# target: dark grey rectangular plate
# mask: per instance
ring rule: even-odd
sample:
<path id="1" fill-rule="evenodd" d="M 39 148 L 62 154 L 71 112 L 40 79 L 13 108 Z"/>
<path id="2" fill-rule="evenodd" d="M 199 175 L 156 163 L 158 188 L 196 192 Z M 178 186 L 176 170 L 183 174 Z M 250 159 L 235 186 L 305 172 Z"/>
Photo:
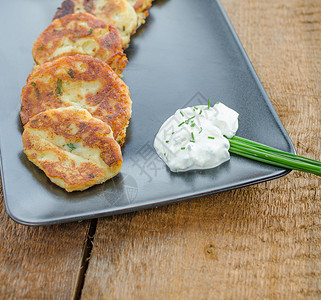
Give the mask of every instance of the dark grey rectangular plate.
<path id="1" fill-rule="evenodd" d="M 43 225 L 111 215 L 159 205 L 207 194 L 241 187 L 276 178 L 286 174 L 288 170 L 262 164 L 232 155 L 231 160 L 215 169 L 175 174 L 170 172 L 156 155 L 152 147 L 155 135 L 163 122 L 179 108 L 187 106 L 207 103 L 207 97 L 214 103 L 219 100 L 239 112 L 240 127 L 237 135 L 294 153 L 294 148 L 243 49 L 220 3 L 213 0 L 181 0 L 155 1 L 146 24 L 135 35 L 127 52 L 129 63 L 123 78 L 130 88 L 133 104 L 133 114 L 123 152 L 123 167 L 121 173 L 112 180 L 83 192 L 68 193 L 51 183 L 42 171 L 29 162 L 23 152 L 21 137 L 22 129 L 19 116 L 21 90 L 33 65 L 31 51 L 34 40 L 49 24 L 61 1 L 45 0 L 15 0 L 2 3 L 0 19 L 3 34 L 0 49 L 1 81 L 0 118 L 1 174 L 7 212 L 17 222 L 29 225 Z"/>

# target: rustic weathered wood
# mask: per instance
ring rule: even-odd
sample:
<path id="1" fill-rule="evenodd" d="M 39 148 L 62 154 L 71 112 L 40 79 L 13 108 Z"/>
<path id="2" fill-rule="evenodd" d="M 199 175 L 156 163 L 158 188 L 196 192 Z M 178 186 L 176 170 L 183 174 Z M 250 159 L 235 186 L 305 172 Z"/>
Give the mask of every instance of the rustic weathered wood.
<path id="1" fill-rule="evenodd" d="M 0 299 L 71 299 L 72 295 L 77 293 L 76 288 L 78 282 L 82 282 L 76 276 L 82 273 L 80 269 L 86 236 L 90 222 L 77 223 L 44 227 L 27 227 L 16 223 L 9 218 L 4 207 L 2 189 L 0 191 Z"/>
<path id="2" fill-rule="evenodd" d="M 293 171 L 287 176 L 277 180 L 241 189 L 158 208 L 99 220 L 94 241 L 94 245 L 82 295 L 84 299 L 261 299 L 321 298 L 321 212 L 320 177 Z M 299 154 L 321 160 L 321 0 L 283 0 L 273 1 L 251 0 L 222 0 L 224 5 L 239 36 L 258 74 Z"/>

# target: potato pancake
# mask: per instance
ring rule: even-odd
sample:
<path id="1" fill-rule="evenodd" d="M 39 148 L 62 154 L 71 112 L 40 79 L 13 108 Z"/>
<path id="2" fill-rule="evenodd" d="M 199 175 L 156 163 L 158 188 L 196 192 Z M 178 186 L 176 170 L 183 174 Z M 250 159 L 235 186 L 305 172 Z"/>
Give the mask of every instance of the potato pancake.
<path id="1" fill-rule="evenodd" d="M 138 18 L 136 13 L 133 7 L 125 0 L 64 0 L 55 15 L 54 19 L 63 17 L 68 14 L 71 14 L 79 12 L 87 12 L 96 16 L 102 19 L 108 23 L 113 25 L 119 29 L 123 44 L 123 48 L 126 48 L 128 45 L 130 40 L 130 36 L 134 33 L 137 27 Z"/>
<path id="2" fill-rule="evenodd" d="M 57 185 L 69 192 L 76 191 L 82 191 L 96 184 L 100 184 L 113 177 L 119 173 L 122 165 L 122 156 L 120 147 L 114 139 L 111 128 L 105 123 L 91 116 L 87 110 L 73 107 L 48 110 L 35 116 L 26 124 L 22 135 L 24 151 L 30 161 L 43 170 L 50 180 Z"/>
<path id="3" fill-rule="evenodd" d="M 145 23 L 145 19 L 149 16 L 148 9 L 151 7 L 153 0 L 127 0 L 133 7 L 135 10 L 137 14 L 138 18 L 138 23 L 137 27 L 138 27 Z"/>
<path id="4" fill-rule="evenodd" d="M 126 130 L 131 116 L 131 101 L 128 87 L 108 65 L 100 60 L 87 55 L 73 55 L 59 58 L 53 61 L 35 67 L 34 71 L 30 74 L 27 80 L 27 84 L 23 87 L 21 97 L 22 101 L 20 114 L 23 125 L 27 123 L 31 117 L 48 109 L 63 107 L 75 106 L 87 109 L 93 116 L 105 122 L 112 128 L 115 140 L 122 146 L 126 134 Z"/>
<path id="5" fill-rule="evenodd" d="M 34 59 L 37 64 L 42 64 L 63 56 L 67 56 L 79 54 L 82 55 L 89 55 L 100 59 L 108 63 L 117 74 L 121 74 L 125 68 L 127 63 L 127 59 L 122 48 L 122 40 L 118 29 L 112 25 L 108 24 L 104 21 L 88 13 L 79 13 L 75 14 L 71 14 L 55 20 L 41 33 L 33 45 L 32 54 Z"/>

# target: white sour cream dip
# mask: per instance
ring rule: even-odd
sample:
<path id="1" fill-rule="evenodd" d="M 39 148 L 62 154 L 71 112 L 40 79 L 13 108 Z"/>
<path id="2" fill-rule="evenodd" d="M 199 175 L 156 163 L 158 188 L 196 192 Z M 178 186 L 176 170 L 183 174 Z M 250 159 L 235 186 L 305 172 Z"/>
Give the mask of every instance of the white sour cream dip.
<path id="1" fill-rule="evenodd" d="M 154 143 L 154 147 L 157 153 L 161 158 L 173 172 L 180 172 L 198 169 L 208 169 L 213 168 L 229 160 L 230 159 L 229 148 L 230 145 L 228 139 L 234 136 L 238 128 L 238 113 L 219 102 L 212 107 L 204 105 L 189 107 L 177 110 L 175 114 L 166 120 L 155 137 Z"/>

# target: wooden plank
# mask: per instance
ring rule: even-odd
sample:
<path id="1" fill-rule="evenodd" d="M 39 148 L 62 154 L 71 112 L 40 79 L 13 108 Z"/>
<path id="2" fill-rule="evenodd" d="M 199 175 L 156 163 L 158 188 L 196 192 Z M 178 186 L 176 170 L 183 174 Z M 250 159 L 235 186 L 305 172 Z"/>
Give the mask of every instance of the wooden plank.
<path id="1" fill-rule="evenodd" d="M 82 295 L 84 299 L 229 299 L 294 298 L 321 297 L 321 212 L 320 177 L 293 171 L 287 177 L 241 189 L 158 208 L 99 220 L 94 241 L 94 245 Z M 286 0 L 272 1 L 250 0 L 222 0 L 224 5 L 254 66 L 299 154 L 321 160 L 321 20 L 321 0 Z"/>
<path id="2" fill-rule="evenodd" d="M 83 256 L 87 232 L 89 229 L 90 222 L 74 223 L 43 227 L 29 227 L 18 224 L 11 220 L 5 211 L 2 190 L 0 186 L 0 295 L 0 299 L 70 299 L 73 295 L 77 294 L 78 285 L 81 285 L 82 279 L 81 265 Z"/>

